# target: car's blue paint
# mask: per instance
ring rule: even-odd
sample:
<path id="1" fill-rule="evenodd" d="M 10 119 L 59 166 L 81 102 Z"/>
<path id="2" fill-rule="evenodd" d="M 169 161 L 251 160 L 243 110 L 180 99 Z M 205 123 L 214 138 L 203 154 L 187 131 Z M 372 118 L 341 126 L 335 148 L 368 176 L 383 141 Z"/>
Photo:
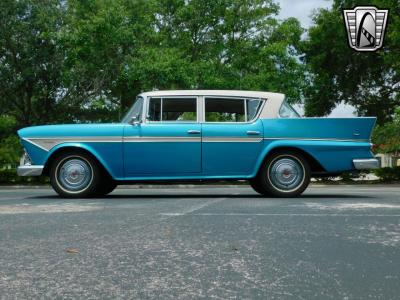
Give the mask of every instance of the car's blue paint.
<path id="1" fill-rule="evenodd" d="M 94 142 L 86 143 L 82 143 L 66 142 L 56 146 L 51 149 L 47 155 L 44 160 L 45 162 L 54 154 L 58 151 L 68 148 L 81 149 L 85 150 L 93 155 L 104 167 L 113 178 L 118 178 L 122 179 L 124 176 L 124 171 L 123 160 L 121 159 L 122 153 L 122 142 L 118 142 L 98 143 Z"/>
<path id="2" fill-rule="evenodd" d="M 376 118 L 371 117 L 369 118 L 304 118 L 282 119 L 263 119 L 265 137 L 276 138 L 311 138 L 316 139 L 321 138 L 344 139 L 369 140 Z"/>
<path id="3" fill-rule="evenodd" d="M 82 148 L 92 153 L 109 172 L 114 179 L 121 180 L 204 179 L 222 179 L 251 178 L 255 176 L 264 159 L 272 150 L 284 147 L 301 149 L 316 159 L 328 173 L 335 173 L 354 169 L 352 159 L 373 158 L 370 148 L 369 138 L 376 118 L 331 119 L 327 118 L 306 118 L 304 119 L 264 119 L 249 123 L 144 123 L 136 126 L 128 124 L 85 124 L 42 126 L 25 128 L 18 131 L 24 146 L 35 165 L 44 165 L 52 154 L 66 147 Z M 34 137 L 53 138 L 82 138 L 86 137 L 113 138 L 113 141 L 106 142 L 84 141 L 79 142 L 71 140 L 61 143 L 46 151 L 25 140 Z M 201 137 L 203 142 L 172 141 L 167 142 L 127 141 L 133 137 L 152 137 L 156 138 L 171 137 Z M 260 142 L 244 142 L 248 138 L 257 138 L 257 135 L 248 135 L 247 131 L 259 131 Z M 205 142 L 207 138 L 238 138 L 235 142 L 229 141 Z M 200 130 L 201 134 L 189 135 L 188 130 Z"/>
<path id="4" fill-rule="evenodd" d="M 110 174 L 114 178 L 124 178 L 123 160 L 121 159 L 123 152 L 122 138 L 123 134 L 123 130 L 126 124 L 116 123 L 112 124 L 72 124 L 54 125 L 36 126 L 24 128 L 17 132 L 22 139 L 22 144 L 27 151 L 34 164 L 41 165 L 45 165 L 53 153 L 63 148 L 71 147 L 83 149 L 95 156 L 98 160 Z M 23 139 L 26 138 L 69 138 L 71 137 L 104 137 L 106 138 L 113 137 L 120 140 L 115 142 L 103 142 L 99 143 L 93 142 L 79 143 L 81 142 L 65 142 L 55 146 L 48 151 L 46 151 Z"/>
<path id="5" fill-rule="evenodd" d="M 104 136 L 108 137 L 113 136 L 118 137 L 122 137 L 123 129 L 126 124 L 118 123 L 110 123 L 108 124 L 72 124 L 50 125 L 34 126 L 21 129 L 18 132 L 19 136 L 24 138 L 37 137 L 83 137 L 89 137 L 87 136 L 99 137 Z"/>
<path id="6" fill-rule="evenodd" d="M 30 143 L 23 139 L 22 138 L 21 142 L 23 146 L 26 150 L 34 165 L 44 165 L 46 162 L 46 160 L 48 152 Z M 24 135 L 21 135 L 21 129 L 18 133 L 20 137 L 24 137 Z M 23 129 L 24 130 L 28 128 Z"/>
<path id="7" fill-rule="evenodd" d="M 246 142 L 247 139 L 259 139 L 263 137 L 263 125 L 261 120 L 258 120 L 253 123 L 243 123 L 239 124 L 225 123 L 202 123 L 202 137 L 205 141 L 208 138 L 241 138 L 244 142 L 202 142 L 202 170 L 204 175 L 208 176 L 219 175 L 239 175 L 250 174 L 254 168 L 255 163 L 263 148 L 263 141 L 259 142 Z M 259 132 L 259 135 L 253 134 L 247 134 L 247 132 Z"/>
<path id="8" fill-rule="evenodd" d="M 373 154 L 371 152 L 371 146 L 369 142 L 337 141 L 333 140 L 280 140 L 265 140 L 263 150 L 256 163 L 253 170 L 253 174 L 256 174 L 267 154 L 276 149 L 287 148 L 299 149 L 308 154 L 319 162 L 326 172 L 330 173 L 334 173 L 352 170 L 355 169 L 351 160 L 358 158 L 373 158 Z"/>
<path id="9" fill-rule="evenodd" d="M 141 176 L 145 177 L 164 176 L 176 176 L 188 174 L 201 174 L 201 125 L 198 123 L 145 123 L 138 126 L 126 125 L 124 135 L 128 141 L 124 143 L 124 153 L 125 171 L 126 177 L 132 177 Z M 183 141 L 153 142 L 129 142 L 129 137 L 168 138 L 198 138 L 198 141 L 187 142 Z M 200 132 L 199 134 L 189 134 L 188 130 L 196 130 Z"/>

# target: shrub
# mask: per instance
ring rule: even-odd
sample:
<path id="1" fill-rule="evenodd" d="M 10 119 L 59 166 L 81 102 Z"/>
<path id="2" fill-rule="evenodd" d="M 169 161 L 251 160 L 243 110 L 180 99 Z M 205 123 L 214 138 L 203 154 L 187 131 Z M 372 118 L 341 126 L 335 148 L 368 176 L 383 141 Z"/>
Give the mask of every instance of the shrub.
<path id="1" fill-rule="evenodd" d="M 374 172 L 379 178 L 380 176 L 381 181 L 387 182 L 396 181 L 400 181 L 400 167 L 394 167 L 392 168 L 388 167 L 384 167 L 386 168 L 382 168 L 374 170 Z"/>
<path id="2" fill-rule="evenodd" d="M 15 169 L 0 169 L 0 184 L 44 184 L 49 182 L 49 179 L 46 177 L 24 177 L 18 176 Z"/>

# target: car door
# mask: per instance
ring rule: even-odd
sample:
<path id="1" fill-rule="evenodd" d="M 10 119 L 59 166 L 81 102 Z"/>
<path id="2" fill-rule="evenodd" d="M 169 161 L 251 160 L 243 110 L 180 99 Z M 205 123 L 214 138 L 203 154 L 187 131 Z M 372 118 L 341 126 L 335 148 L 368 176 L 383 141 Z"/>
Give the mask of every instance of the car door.
<path id="1" fill-rule="evenodd" d="M 189 174 L 201 173 L 201 125 L 198 121 L 197 97 L 154 97 L 147 100 L 146 115 L 144 122 L 135 126 L 127 127 L 124 138 L 124 151 L 125 171 L 126 177 L 135 177 L 139 176 L 150 177 L 183 177 Z"/>
<path id="2" fill-rule="evenodd" d="M 228 98 L 226 97 L 204 97 L 204 122 L 202 125 L 202 167 L 205 175 L 214 176 L 228 175 L 237 176 L 247 175 L 251 173 L 262 149 L 263 141 L 263 126 L 261 121 L 256 118 L 263 104 L 263 100 L 259 99 Z"/>

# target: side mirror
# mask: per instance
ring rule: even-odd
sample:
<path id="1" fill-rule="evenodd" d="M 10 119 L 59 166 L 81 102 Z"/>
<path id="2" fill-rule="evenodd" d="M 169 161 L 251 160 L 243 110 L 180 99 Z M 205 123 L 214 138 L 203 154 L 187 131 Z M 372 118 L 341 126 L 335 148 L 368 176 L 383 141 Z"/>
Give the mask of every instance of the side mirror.
<path id="1" fill-rule="evenodd" d="M 138 116 L 133 116 L 130 121 L 129 124 L 136 126 L 140 125 L 141 121 L 139 120 Z"/>

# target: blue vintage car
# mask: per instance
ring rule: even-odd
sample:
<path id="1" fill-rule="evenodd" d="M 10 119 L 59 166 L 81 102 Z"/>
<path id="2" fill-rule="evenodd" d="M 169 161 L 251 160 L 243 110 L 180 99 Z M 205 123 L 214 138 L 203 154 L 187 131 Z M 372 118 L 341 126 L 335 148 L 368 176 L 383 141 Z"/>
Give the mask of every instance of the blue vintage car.
<path id="1" fill-rule="evenodd" d="M 376 168 L 379 164 L 371 152 L 370 135 L 376 120 L 372 117 L 362 118 L 301 118 L 286 101 L 284 94 L 246 91 L 197 90 L 155 91 L 140 94 L 127 114 L 120 123 L 102 124 L 81 124 L 38 126 L 25 128 L 18 131 L 25 151 L 17 173 L 22 176 L 49 176 L 51 184 L 57 193 L 66 197 L 88 197 L 108 194 L 119 184 L 131 182 L 168 181 L 247 180 L 258 193 L 268 196 L 289 197 L 300 195 L 307 187 L 311 177 L 332 175 L 351 170 Z"/>

